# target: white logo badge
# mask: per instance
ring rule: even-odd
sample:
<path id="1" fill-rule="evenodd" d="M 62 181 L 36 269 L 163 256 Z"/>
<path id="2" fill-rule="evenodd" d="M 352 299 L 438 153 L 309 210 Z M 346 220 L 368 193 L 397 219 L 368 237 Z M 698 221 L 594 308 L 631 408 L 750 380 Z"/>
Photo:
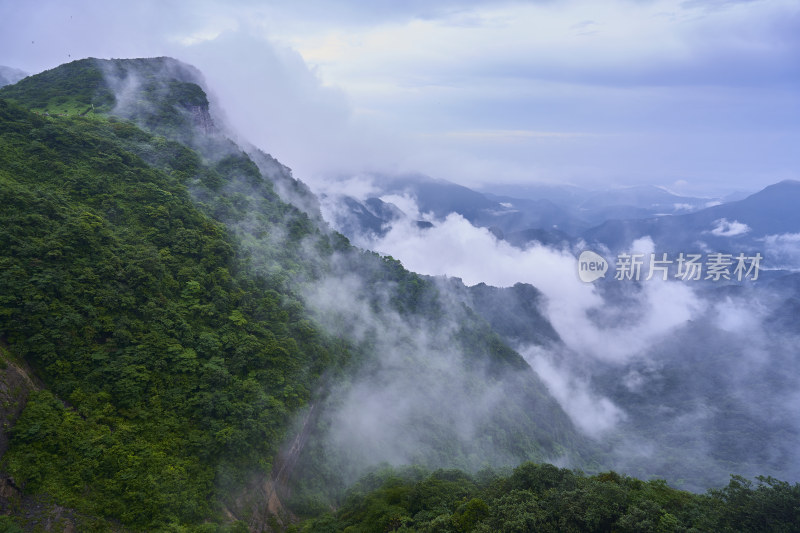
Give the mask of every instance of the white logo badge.
<path id="1" fill-rule="evenodd" d="M 600 255 L 592 251 L 587 250 L 581 253 L 578 260 L 578 274 L 580 279 L 584 282 L 590 283 L 602 277 L 604 277 L 608 269 L 608 262 Z"/>

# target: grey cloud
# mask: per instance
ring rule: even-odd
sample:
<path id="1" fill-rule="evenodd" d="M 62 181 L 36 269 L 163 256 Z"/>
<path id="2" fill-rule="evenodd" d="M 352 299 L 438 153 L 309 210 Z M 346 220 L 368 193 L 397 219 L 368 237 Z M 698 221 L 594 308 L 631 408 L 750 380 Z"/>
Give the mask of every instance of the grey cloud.
<path id="1" fill-rule="evenodd" d="M 544 292 L 543 311 L 564 343 L 517 347 L 576 425 L 607 451 L 607 465 L 638 476 L 660 476 L 691 491 L 723 484 L 732 470 L 748 475 L 763 473 L 793 479 L 800 474 L 800 458 L 795 445 L 800 434 L 800 421 L 794 412 L 798 405 L 797 342 L 794 334 L 779 329 L 772 314 L 785 298 L 766 290 L 696 290 L 686 284 L 653 280 L 639 284 L 610 281 L 597 287 L 574 280 L 575 260 L 554 250 L 535 248 L 527 253 L 508 247 L 457 217 L 449 216 L 424 231 L 397 221 L 384 238 L 365 237 L 364 244 L 397 257 L 420 272 L 464 277 L 466 282 L 508 285 L 514 281 L 530 281 Z M 781 250 L 785 261 L 797 260 L 798 235 L 770 236 L 764 243 L 772 250 Z M 635 251 L 652 251 L 653 242 L 647 237 L 634 244 Z"/>

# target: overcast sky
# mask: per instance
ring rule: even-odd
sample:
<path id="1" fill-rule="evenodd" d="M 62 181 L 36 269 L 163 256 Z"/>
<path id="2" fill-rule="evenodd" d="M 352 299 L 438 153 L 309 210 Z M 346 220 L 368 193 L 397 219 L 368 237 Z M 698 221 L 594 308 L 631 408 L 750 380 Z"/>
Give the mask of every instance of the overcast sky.
<path id="1" fill-rule="evenodd" d="M 685 193 L 716 193 L 736 189 L 753 190 L 783 179 L 800 179 L 800 3 L 796 0 L 606 0 L 545 0 L 536 2 L 389 0 L 232 2 L 149 0 L 132 2 L 0 0 L 0 64 L 34 73 L 74 59 L 171 55 L 200 67 L 236 130 L 291 167 L 299 178 L 312 182 L 334 173 L 417 171 L 472 186 L 496 183 L 563 182 L 585 185 L 655 183 Z"/>

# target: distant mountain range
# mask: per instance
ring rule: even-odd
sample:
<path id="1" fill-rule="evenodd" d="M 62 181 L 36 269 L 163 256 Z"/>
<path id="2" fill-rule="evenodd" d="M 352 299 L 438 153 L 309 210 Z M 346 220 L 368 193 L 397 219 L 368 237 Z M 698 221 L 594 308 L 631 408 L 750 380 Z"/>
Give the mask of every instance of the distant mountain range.
<path id="1" fill-rule="evenodd" d="M 583 234 L 588 242 L 602 243 L 612 249 L 620 249 L 630 244 L 632 240 L 649 235 L 660 250 L 675 251 L 682 248 L 711 249 L 718 251 L 742 251 L 761 247 L 766 236 L 788 234 L 800 232 L 800 213 L 797 208 L 800 203 L 800 181 L 783 181 L 766 188 L 742 200 L 717 205 L 687 214 L 641 219 L 609 220 Z"/>
<path id="2" fill-rule="evenodd" d="M 567 185 L 557 186 L 527 187 L 521 190 L 521 196 L 476 191 L 454 183 L 421 175 L 390 176 L 374 175 L 374 184 L 379 191 L 377 195 L 361 200 L 344 196 L 334 199 L 347 208 L 340 211 L 337 225 L 377 232 L 382 224 L 389 223 L 396 219 L 396 211 L 384 212 L 381 199 L 389 195 L 407 195 L 415 199 L 419 212 L 440 219 L 451 213 L 458 213 L 475 225 L 493 229 L 499 236 L 524 245 L 524 231 L 541 236 L 553 233 L 560 237 L 576 238 L 586 231 L 611 219 L 636 219 L 698 211 L 720 200 L 680 196 L 654 186 L 643 186 L 595 191 Z M 500 187 L 500 191 L 509 189 Z"/>
<path id="3" fill-rule="evenodd" d="M 451 213 L 458 213 L 475 226 L 488 228 L 499 238 L 523 249 L 536 241 L 545 245 L 574 246 L 582 242 L 591 247 L 605 248 L 615 253 L 629 248 L 635 240 L 649 236 L 659 252 L 697 252 L 716 251 L 733 253 L 763 249 L 767 237 L 800 233 L 800 181 L 782 181 L 746 197 L 704 198 L 680 196 L 656 186 L 641 186 L 593 191 L 569 185 L 559 186 L 499 187 L 501 191 L 518 190 L 524 197 L 479 192 L 460 185 L 419 175 L 398 177 L 375 176 L 374 182 L 380 193 L 362 201 L 352 197 L 326 198 L 339 204 L 333 223 L 341 231 L 351 237 L 360 234 L 382 234 L 404 215 L 399 207 L 391 203 L 392 195 L 407 195 L 415 200 L 420 213 L 429 222 L 442 219 Z"/>

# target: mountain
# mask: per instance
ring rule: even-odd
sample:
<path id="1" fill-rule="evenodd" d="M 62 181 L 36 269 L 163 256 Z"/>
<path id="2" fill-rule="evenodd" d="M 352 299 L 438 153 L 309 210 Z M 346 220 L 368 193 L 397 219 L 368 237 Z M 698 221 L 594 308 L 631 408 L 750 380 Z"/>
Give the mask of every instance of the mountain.
<path id="1" fill-rule="evenodd" d="M 571 185 L 553 184 L 494 185 L 481 187 L 480 191 L 490 197 L 497 195 L 516 198 L 537 200 L 546 199 L 565 208 L 587 211 L 600 210 L 614 207 L 630 209 L 634 208 L 665 213 L 677 210 L 691 210 L 706 206 L 713 199 L 690 197 L 675 194 L 661 187 L 646 185 L 593 189 Z M 729 200 L 740 199 L 732 196 Z"/>
<path id="2" fill-rule="evenodd" d="M 546 345 L 560 341 L 558 334 L 541 311 L 544 295 L 536 288 L 528 284 L 518 283 L 511 287 L 497 288 L 481 283 L 468 288 L 469 302 L 484 319 L 488 321 L 497 332 L 513 346 L 528 345 Z"/>
<path id="3" fill-rule="evenodd" d="M 393 259 L 357 249 L 321 221 L 314 196 L 271 156 L 228 139 L 208 102 L 199 71 L 169 58 L 135 60 L 78 60 L 0 89 L 0 191 L 4 205 L 0 225 L 0 340 L 3 384 L 29 380 L 38 386 L 19 390 L 19 407 L 2 413 L 11 438 L 2 459 L 2 509 L 16 508 L 29 526 L 48 513 L 60 513 L 63 525 L 81 530 L 125 528 L 155 530 L 194 526 L 209 520 L 225 528 L 267 529 L 331 507 L 350 482 L 381 461 L 470 469 L 568 457 L 578 465 L 591 460 L 591 448 L 522 357 L 507 345 L 461 293 L 408 271 Z"/>
<path id="4" fill-rule="evenodd" d="M 583 204 L 595 191 L 587 188 L 565 184 L 549 184 L 537 183 L 515 184 L 498 184 L 494 184 L 481 186 L 478 191 L 488 195 L 496 195 L 522 199 L 528 199 L 532 200 L 547 199 L 558 205 L 573 207 Z"/>
<path id="5" fill-rule="evenodd" d="M 662 476 L 697 491 L 722 486 L 730 470 L 797 476 L 793 332 L 794 292 L 780 300 L 748 300 L 747 288 L 709 287 L 709 302 L 731 302 L 732 318 L 717 305 L 641 346 L 646 357 L 616 360 L 610 345 L 641 340 L 613 323 L 647 318 L 635 293 L 620 292 L 601 309 L 583 309 L 585 318 L 599 328 L 591 338 L 608 359 L 589 359 L 566 344 L 586 331 L 580 319 L 557 331 L 544 293 L 529 284 L 500 288 L 414 274 L 393 258 L 357 248 L 323 221 L 327 198 L 318 199 L 276 159 L 251 145 L 234 143 L 210 101 L 199 71 L 171 58 L 74 61 L 0 89 L 0 400 L 0 531 L 380 531 L 424 529 L 433 531 L 560 530 L 731 530 L 737 527 L 788 530 L 796 521 L 800 487 L 765 477 L 755 485 L 741 477 L 704 496 L 602 470 L 613 464 L 643 477 Z M 388 181 L 395 196 L 412 190 L 423 210 L 440 216 L 458 208 L 472 218 L 557 237 L 559 228 L 524 228 L 538 213 L 514 214 L 514 206 L 447 182 L 410 175 Z M 389 194 L 348 204 L 360 227 L 405 216 Z M 758 309 L 774 309 L 781 336 L 751 334 L 736 312 L 753 301 Z M 601 415 L 612 400 L 623 407 L 625 418 L 607 435 L 589 434 L 577 423 Z M 556 202 L 533 200 L 538 207 L 562 214 Z M 550 462 L 596 473 L 588 475 L 542 463 Z"/>
<path id="6" fill-rule="evenodd" d="M 488 199 L 483 195 L 465 187 L 447 181 L 420 175 L 387 177 L 381 181 L 381 187 L 385 194 L 400 194 L 409 193 L 415 196 L 421 213 L 431 213 L 437 217 L 444 217 L 453 212 L 457 212 L 469 220 L 476 218 L 487 210 L 496 208 L 496 203 Z"/>
<path id="7" fill-rule="evenodd" d="M 480 225 L 487 224 L 493 224 L 497 227 L 501 227 L 508 234 L 520 234 L 524 232 L 536 231 L 545 232 L 554 231 L 569 235 L 571 240 L 573 236 L 590 227 L 590 223 L 576 215 L 572 210 L 563 207 L 546 198 L 534 199 L 523 199 L 505 196 L 496 196 L 488 194 L 486 196 L 499 204 L 492 212 L 485 214 L 483 218 L 477 218 L 474 222 Z"/>
<path id="8" fill-rule="evenodd" d="M 800 493 L 800 486 L 785 485 L 771 478 L 761 478 L 756 484 L 737 476 L 724 488 L 706 495 L 695 495 L 675 490 L 656 480 L 646 482 L 610 472 L 592 476 L 551 465 L 538 465 L 527 463 L 502 476 L 488 471 L 475 476 L 449 471 L 428 472 L 418 469 L 386 469 L 357 484 L 344 505 L 307 525 L 311 531 L 402 530 L 431 531 L 535 531 L 558 532 L 613 531 L 793 531 L 800 517 L 795 504 Z"/>
<path id="9" fill-rule="evenodd" d="M 648 185 L 632 186 L 594 192 L 580 204 L 582 209 L 600 209 L 626 206 L 648 210 L 654 210 L 666 213 L 677 210 L 689 210 L 704 207 L 708 203 L 708 199 L 689 197 L 674 194 L 660 187 Z"/>
<path id="10" fill-rule="evenodd" d="M 584 233 L 608 221 L 642 219 L 658 216 L 683 214 L 700 210 L 713 203 L 710 199 L 679 196 L 655 186 L 642 186 L 597 190 L 590 190 L 572 186 L 500 186 L 495 189 L 512 193 L 479 192 L 451 182 L 420 175 L 392 176 L 374 175 L 372 182 L 378 194 L 361 201 L 349 196 L 327 198 L 331 221 L 337 229 L 352 238 L 357 238 L 361 235 L 384 235 L 403 211 L 395 205 L 383 216 L 367 205 L 394 196 L 407 196 L 414 199 L 419 213 L 440 220 L 456 212 L 475 226 L 489 228 L 496 236 L 522 248 L 534 242 L 550 245 L 575 245 Z"/>
<path id="11" fill-rule="evenodd" d="M 388 225 L 404 216 L 403 212 L 396 206 L 374 197 L 369 198 L 362 202 L 350 196 L 343 196 L 332 199 L 337 207 L 329 213 L 329 218 L 334 227 L 343 234 L 352 236 L 363 234 L 385 235 Z M 330 199 L 322 194 L 320 199 L 324 202 Z"/>
<path id="12" fill-rule="evenodd" d="M 548 200 L 531 200 L 482 194 L 466 187 L 447 181 L 420 175 L 395 176 L 375 175 L 373 183 L 379 190 L 378 195 L 359 200 L 351 196 L 330 196 L 323 198 L 330 219 L 335 228 L 350 237 L 358 240 L 360 236 L 383 236 L 394 223 L 407 217 L 422 217 L 441 220 L 453 213 L 459 214 L 475 226 L 488 228 L 499 238 L 507 240 L 513 244 L 523 247 L 534 241 L 552 243 L 573 242 L 574 235 L 591 227 L 589 223 L 579 219 L 563 208 Z M 397 205 L 392 203 L 392 196 L 410 197 L 415 203 L 415 213 L 406 213 Z M 432 225 L 431 220 L 416 220 L 421 228 Z"/>
<path id="13" fill-rule="evenodd" d="M 638 220 L 633 219 L 608 221 L 585 232 L 583 236 L 589 243 L 600 243 L 615 251 L 630 245 L 633 240 L 649 235 L 660 251 L 695 251 L 699 249 L 708 248 L 721 251 L 738 252 L 750 251 L 762 247 L 766 236 L 800 233 L 800 219 L 796 207 L 800 201 L 800 182 L 788 180 L 770 186 L 741 200 L 714 206 L 693 213 Z"/>

